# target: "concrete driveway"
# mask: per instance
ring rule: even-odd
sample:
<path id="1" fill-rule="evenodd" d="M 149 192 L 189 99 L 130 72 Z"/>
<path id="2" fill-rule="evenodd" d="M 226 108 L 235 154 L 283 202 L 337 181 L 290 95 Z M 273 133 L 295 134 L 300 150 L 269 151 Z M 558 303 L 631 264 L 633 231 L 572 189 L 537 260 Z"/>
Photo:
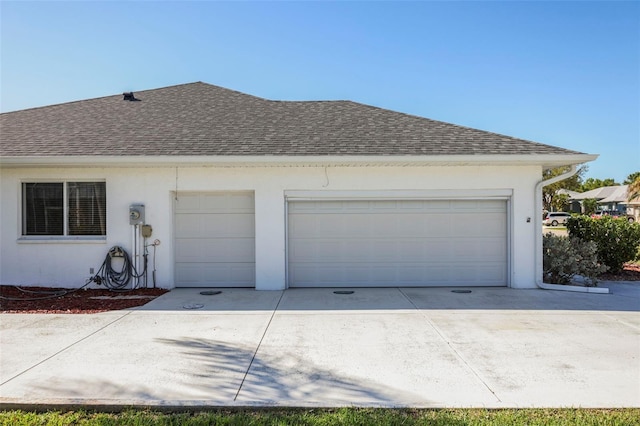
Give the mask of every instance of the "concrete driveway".
<path id="1" fill-rule="evenodd" d="M 607 295 L 498 288 L 472 288 L 470 293 L 455 293 L 446 288 L 418 289 L 401 288 L 353 289 L 354 294 L 335 294 L 333 289 L 295 289 L 278 292 L 226 289 L 216 295 L 200 295 L 201 289 L 176 289 L 141 308 L 90 315 L 1 315 L 0 403 L 7 407 L 22 403 L 184 406 L 346 406 L 483 407 L 575 406 L 590 407 L 640 406 L 640 283 L 606 283 L 613 293 Z"/>

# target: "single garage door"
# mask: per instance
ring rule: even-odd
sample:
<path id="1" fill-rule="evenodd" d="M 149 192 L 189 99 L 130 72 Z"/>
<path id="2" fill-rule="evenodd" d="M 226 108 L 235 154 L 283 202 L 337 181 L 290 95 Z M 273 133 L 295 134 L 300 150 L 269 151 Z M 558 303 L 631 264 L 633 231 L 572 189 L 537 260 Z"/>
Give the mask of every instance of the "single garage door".
<path id="1" fill-rule="evenodd" d="M 290 287 L 392 286 L 507 286 L 507 200 L 360 200 L 356 201 L 290 201 L 288 208 L 288 279 Z"/>
<path id="2" fill-rule="evenodd" d="M 255 266 L 254 197 L 252 192 L 226 192 L 222 193 L 180 194 L 175 205 L 175 274 L 177 287 L 255 287 Z"/>

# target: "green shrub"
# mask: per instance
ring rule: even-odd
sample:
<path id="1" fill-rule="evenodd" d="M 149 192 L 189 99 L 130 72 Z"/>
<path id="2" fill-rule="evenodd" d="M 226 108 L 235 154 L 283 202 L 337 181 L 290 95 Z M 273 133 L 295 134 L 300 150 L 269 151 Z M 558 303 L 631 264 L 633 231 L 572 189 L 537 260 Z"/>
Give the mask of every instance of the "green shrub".
<path id="1" fill-rule="evenodd" d="M 624 218 L 614 218 L 607 216 L 597 219 L 584 216 L 578 216 L 567 219 L 567 229 L 571 237 L 579 238 L 587 241 L 591 241 L 595 242 L 598 248 L 598 258 L 613 272 L 618 272 L 623 269 L 624 263 L 633 260 L 636 256 L 640 242 L 640 224 L 630 222 Z"/>
<path id="2" fill-rule="evenodd" d="M 562 284 L 569 284 L 576 274 L 585 277 L 587 285 L 591 285 L 595 286 L 597 283 L 596 277 L 601 274 L 607 271 L 608 268 L 600 263 L 597 254 L 597 247 L 594 242 L 568 237 L 555 235 L 551 233 L 547 233 L 543 238 L 543 275 L 545 283 Z"/>

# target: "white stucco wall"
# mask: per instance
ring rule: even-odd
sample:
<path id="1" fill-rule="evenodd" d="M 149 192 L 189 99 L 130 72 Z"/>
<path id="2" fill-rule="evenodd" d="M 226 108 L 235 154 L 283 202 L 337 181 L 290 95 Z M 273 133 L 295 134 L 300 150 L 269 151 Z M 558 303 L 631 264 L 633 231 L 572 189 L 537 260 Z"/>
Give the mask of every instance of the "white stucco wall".
<path id="1" fill-rule="evenodd" d="M 247 190 L 255 193 L 256 288 L 266 290 L 284 289 L 286 284 L 285 233 L 285 194 L 294 191 L 309 191 L 319 193 L 330 191 L 367 191 L 375 197 L 376 191 L 416 191 L 426 197 L 447 190 L 471 195 L 476 191 L 502 193 L 511 192 L 509 233 L 511 237 L 510 286 L 516 288 L 535 288 L 534 257 L 535 233 L 541 231 L 535 228 L 535 185 L 541 175 L 541 167 L 532 166 L 340 167 L 217 167 L 69 168 L 0 168 L 2 196 L 0 210 L 0 284 L 78 287 L 86 283 L 90 268 L 99 268 L 111 246 L 119 245 L 131 251 L 131 229 L 128 218 L 129 205 L 140 203 L 146 206 L 146 223 L 153 225 L 153 239 L 160 239 L 156 258 L 158 287 L 174 288 L 173 233 L 173 202 L 177 189 L 177 196 L 186 191 L 202 191 Z M 107 196 L 107 236 L 105 241 L 33 240 L 21 238 L 21 183 L 45 180 L 94 180 L 106 180 Z"/>

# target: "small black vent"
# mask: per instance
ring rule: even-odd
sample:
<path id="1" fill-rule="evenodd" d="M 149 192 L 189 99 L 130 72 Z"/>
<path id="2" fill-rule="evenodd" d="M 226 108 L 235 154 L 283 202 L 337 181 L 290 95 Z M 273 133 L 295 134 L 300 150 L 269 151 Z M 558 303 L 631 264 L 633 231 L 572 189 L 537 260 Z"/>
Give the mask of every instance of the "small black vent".
<path id="1" fill-rule="evenodd" d="M 123 100 L 128 101 L 140 101 L 140 99 L 135 98 L 134 93 L 132 92 L 126 92 L 124 93 L 123 94 Z"/>

